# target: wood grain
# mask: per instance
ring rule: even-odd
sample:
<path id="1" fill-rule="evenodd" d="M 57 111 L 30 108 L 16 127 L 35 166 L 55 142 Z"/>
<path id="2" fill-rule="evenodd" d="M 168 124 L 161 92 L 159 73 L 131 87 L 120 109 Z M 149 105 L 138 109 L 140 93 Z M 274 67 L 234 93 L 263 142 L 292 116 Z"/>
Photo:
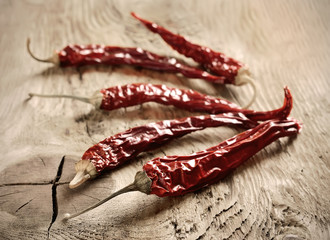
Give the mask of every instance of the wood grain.
<path id="1" fill-rule="evenodd" d="M 1 75 L 0 130 L 2 136 L 0 140 L 0 235 L 2 239 L 46 239 L 53 212 L 52 186 L 62 156 L 67 155 L 59 182 L 65 184 L 56 186 L 58 217 L 49 232 L 49 239 L 330 239 L 329 123 L 330 31 L 330 1 L 291 0 L 267 1 L 258 0 L 240 1 L 187 1 L 146 0 L 112 1 L 42 1 L 36 0 L 14 1 L 0 0 L 1 57 L 0 62 Z M 78 189 L 70 190 L 66 184 L 74 175 L 74 164 L 88 147 L 108 136 L 138 125 L 158 120 L 189 116 L 189 112 L 150 103 L 106 113 L 97 111 L 83 103 L 68 100 L 28 98 L 28 92 L 59 93 L 90 95 L 100 88 L 135 82 L 164 83 L 170 86 L 195 89 L 204 93 L 223 97 L 243 105 L 253 95 L 250 87 L 220 86 L 171 74 L 138 69 L 126 66 L 114 67 L 88 67 L 80 69 L 62 69 L 36 62 L 26 53 L 25 42 L 27 37 L 31 38 L 31 47 L 37 56 L 46 57 L 70 43 L 84 44 L 91 43 L 139 47 L 161 54 L 180 57 L 157 36 L 149 32 L 129 15 L 131 11 L 186 36 L 193 41 L 223 52 L 248 64 L 258 83 L 259 89 L 257 101 L 250 107 L 257 110 L 267 110 L 280 106 L 283 99 L 282 86 L 289 85 L 294 97 L 293 116 L 304 123 L 303 132 L 296 138 L 279 140 L 260 152 L 223 181 L 199 191 L 180 197 L 162 199 L 137 193 L 128 193 L 94 210 L 66 223 L 59 221 L 65 212 L 76 212 L 94 203 L 129 183 L 138 169 L 148 160 L 161 155 L 186 154 L 207 148 L 239 132 L 239 130 L 227 128 L 208 129 L 188 135 L 154 151 L 143 154 L 129 164 L 110 172 Z"/>

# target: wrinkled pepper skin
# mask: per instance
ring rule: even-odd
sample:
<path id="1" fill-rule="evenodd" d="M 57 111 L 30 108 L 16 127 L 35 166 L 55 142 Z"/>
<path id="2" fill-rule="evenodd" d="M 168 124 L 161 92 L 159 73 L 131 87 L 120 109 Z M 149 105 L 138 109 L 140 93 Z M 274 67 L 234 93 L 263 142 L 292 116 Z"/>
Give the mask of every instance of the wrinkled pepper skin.
<path id="1" fill-rule="evenodd" d="M 228 57 L 223 53 L 214 51 L 210 48 L 191 43 L 183 37 L 177 34 L 175 34 L 157 24 L 141 18 L 134 13 L 130 14 L 137 19 L 148 29 L 153 32 L 157 34 L 168 44 L 175 50 L 181 54 L 187 57 L 191 58 L 198 63 L 207 71 L 217 76 L 221 77 L 221 83 L 228 84 L 235 84 L 235 78 L 238 74 L 238 70 L 244 65 L 236 60 L 232 58 Z"/>
<path id="2" fill-rule="evenodd" d="M 99 173 L 107 169 L 112 169 L 138 155 L 139 153 L 151 150 L 161 146 L 170 141 L 176 138 L 181 137 L 189 133 L 211 127 L 226 126 L 230 125 L 249 129 L 257 125 L 257 123 L 250 120 L 240 113 L 227 113 L 229 114 L 210 115 L 189 117 L 181 119 L 167 120 L 148 124 L 130 129 L 105 139 L 87 150 L 82 157 L 82 160 L 88 160 L 92 162 L 95 167 L 97 172 Z"/>
<path id="3" fill-rule="evenodd" d="M 122 86 L 117 86 L 99 91 L 103 94 L 102 102 L 100 108 L 104 110 L 114 110 L 123 107 L 127 107 L 149 102 L 154 102 L 166 105 L 170 105 L 192 112 L 205 112 L 211 114 L 215 114 L 229 112 L 240 112 L 244 114 L 253 121 L 263 121 L 271 119 L 285 119 L 289 114 L 292 108 L 292 95 L 287 87 L 284 88 L 285 96 L 284 103 L 282 107 L 278 109 L 270 111 L 258 111 L 243 109 L 231 102 L 226 100 L 202 94 L 193 90 L 188 90 L 169 87 L 165 85 L 141 84 L 130 84 Z"/>
<path id="4" fill-rule="evenodd" d="M 97 65 L 101 64 L 106 65 L 130 65 L 148 69 L 173 73 L 180 73 L 184 76 L 190 78 L 197 78 L 206 80 L 214 83 L 219 81 L 219 77 L 202 70 L 188 65 L 183 62 L 172 57 L 166 57 L 138 48 L 129 48 L 125 47 L 107 46 L 94 44 L 92 45 L 71 45 L 67 46 L 62 50 L 58 52 L 59 61 L 60 67 L 77 67 L 89 65 Z"/>
<path id="5" fill-rule="evenodd" d="M 117 86 L 106 89 L 102 89 L 103 98 L 100 109 L 111 110 L 123 107 L 127 107 L 149 102 L 154 102 L 166 105 L 171 105 L 188 111 L 197 112 L 206 112 L 212 114 L 226 112 L 238 112 L 242 109 L 237 105 L 226 100 L 202 94 L 196 91 L 189 89 L 189 90 L 170 87 L 163 85 L 146 84 L 140 83 L 142 84 L 130 84 L 122 86 Z"/>
<path id="6" fill-rule="evenodd" d="M 282 137 L 296 135 L 299 131 L 301 127 L 297 121 L 293 120 L 270 120 L 259 125 L 227 140 L 214 147 L 193 154 L 188 156 L 167 156 L 153 159 L 145 164 L 143 168 L 147 175 L 152 181 L 150 194 L 154 194 L 160 197 L 184 195 L 189 192 L 195 191 L 203 187 L 213 184 L 226 176 L 241 164 L 247 160 L 269 144 Z"/>

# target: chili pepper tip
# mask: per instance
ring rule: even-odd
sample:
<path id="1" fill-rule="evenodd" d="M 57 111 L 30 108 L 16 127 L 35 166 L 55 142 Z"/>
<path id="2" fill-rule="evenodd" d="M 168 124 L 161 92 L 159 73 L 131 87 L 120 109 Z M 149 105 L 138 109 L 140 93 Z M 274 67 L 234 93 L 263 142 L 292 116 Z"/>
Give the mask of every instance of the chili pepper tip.
<path id="1" fill-rule="evenodd" d="M 131 16 L 132 16 L 137 19 L 139 19 L 139 18 L 135 12 L 131 12 Z"/>

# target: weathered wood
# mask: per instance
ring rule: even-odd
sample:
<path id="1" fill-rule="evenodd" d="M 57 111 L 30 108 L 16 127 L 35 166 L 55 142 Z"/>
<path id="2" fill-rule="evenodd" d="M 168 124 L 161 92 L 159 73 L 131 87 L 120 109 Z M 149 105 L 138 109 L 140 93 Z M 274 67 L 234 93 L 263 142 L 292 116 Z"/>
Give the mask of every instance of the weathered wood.
<path id="1" fill-rule="evenodd" d="M 0 65 L 1 72 L 0 105 L 1 126 L 0 153 L 0 233 L 1 239 L 46 239 L 53 212 L 52 187 L 62 156 L 67 155 L 59 182 L 56 188 L 58 215 L 49 232 L 50 239 L 324 239 L 330 239 L 329 142 L 329 100 L 330 54 L 329 41 L 330 5 L 328 1 L 263 1 L 259 0 L 241 1 L 136 1 L 40 1 L 36 0 L 16 1 L 1 0 L 0 5 L 1 52 Z M 97 111 L 86 104 L 65 99 L 28 99 L 28 92 L 59 93 L 70 93 L 80 95 L 90 95 L 100 88 L 136 82 L 165 83 L 170 86 L 195 89 L 204 93 L 223 96 L 242 105 L 249 100 L 253 90 L 246 86 L 241 87 L 212 85 L 201 80 L 187 79 L 177 75 L 127 67 L 88 67 L 80 69 L 60 69 L 34 61 L 27 53 L 25 43 L 27 37 L 31 37 L 31 47 L 37 56 L 46 57 L 69 43 L 87 44 L 92 43 L 125 46 L 138 46 L 161 54 L 182 57 L 173 51 L 157 36 L 149 32 L 138 22 L 130 16 L 130 11 L 135 11 L 143 17 L 156 21 L 174 31 L 183 34 L 193 41 L 224 52 L 248 64 L 257 80 L 260 89 L 256 102 L 250 107 L 259 110 L 266 110 L 281 106 L 283 97 L 282 87 L 288 84 L 294 96 L 294 107 L 292 115 L 304 123 L 303 132 L 295 139 L 282 139 L 263 150 L 224 180 L 197 192 L 180 197 L 163 199 L 134 192 L 121 196 L 90 212 L 64 223 L 60 221 L 64 213 L 78 211 L 94 203 L 131 182 L 135 173 L 149 159 L 166 154 L 186 154 L 212 146 L 240 131 L 228 128 L 208 129 L 186 136 L 156 150 L 142 155 L 133 161 L 74 190 L 70 190 L 66 183 L 74 176 L 74 163 L 88 147 L 110 135 L 152 121 L 187 116 L 191 113 L 151 103 L 107 113 Z"/>

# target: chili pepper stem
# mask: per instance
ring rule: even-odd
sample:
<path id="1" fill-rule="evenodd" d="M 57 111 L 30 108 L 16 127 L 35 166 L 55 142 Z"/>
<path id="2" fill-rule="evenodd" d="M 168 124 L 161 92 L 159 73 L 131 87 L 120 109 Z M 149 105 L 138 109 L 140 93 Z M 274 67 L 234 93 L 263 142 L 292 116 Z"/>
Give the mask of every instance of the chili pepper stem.
<path id="1" fill-rule="evenodd" d="M 151 180 L 146 174 L 144 171 L 140 171 L 136 173 L 136 174 L 134 182 L 123 188 L 117 191 L 104 199 L 93 205 L 85 209 L 80 212 L 73 214 L 66 213 L 64 216 L 63 221 L 76 217 L 99 206 L 103 204 L 113 198 L 117 196 L 128 192 L 135 191 L 139 191 L 143 193 L 149 194 L 151 189 L 151 185 L 152 181 Z"/>
<path id="2" fill-rule="evenodd" d="M 93 165 L 91 161 L 87 160 L 81 160 L 75 164 L 76 175 L 75 176 L 69 184 L 69 188 L 71 188 L 72 189 L 77 187 L 89 179 L 96 177 L 98 174 L 94 165 Z"/>
<path id="3" fill-rule="evenodd" d="M 251 106 L 254 101 L 255 101 L 257 93 L 257 87 L 254 79 L 250 77 L 250 73 L 248 69 L 249 68 L 243 67 L 240 69 L 239 69 L 238 73 L 235 79 L 235 84 L 236 86 L 240 86 L 248 83 L 252 86 L 253 90 L 253 94 L 252 98 L 247 105 L 242 108 L 246 109 Z"/>
<path id="4" fill-rule="evenodd" d="M 27 50 L 31 57 L 36 60 L 40 62 L 52 63 L 57 66 L 61 65 L 60 64 L 60 60 L 58 56 L 59 55 L 55 53 L 54 55 L 46 59 L 41 59 L 35 56 L 32 52 L 30 48 L 30 40 L 28 37 L 27 41 L 26 46 L 27 44 Z"/>
<path id="5" fill-rule="evenodd" d="M 36 97 L 51 98 L 68 98 L 78 100 L 86 103 L 90 103 L 90 99 L 86 97 L 76 96 L 72 95 L 58 94 L 59 95 L 55 94 L 56 95 L 45 94 L 29 93 L 30 98 L 31 97 L 38 96 Z"/>
<path id="6" fill-rule="evenodd" d="M 35 97 L 52 98 L 67 98 L 77 100 L 94 105 L 96 108 L 100 108 L 103 96 L 100 92 L 96 92 L 92 97 L 86 97 L 70 95 L 62 94 L 53 94 L 55 95 L 49 94 L 45 94 L 29 93 L 29 96 L 32 97 L 37 96 Z"/>

